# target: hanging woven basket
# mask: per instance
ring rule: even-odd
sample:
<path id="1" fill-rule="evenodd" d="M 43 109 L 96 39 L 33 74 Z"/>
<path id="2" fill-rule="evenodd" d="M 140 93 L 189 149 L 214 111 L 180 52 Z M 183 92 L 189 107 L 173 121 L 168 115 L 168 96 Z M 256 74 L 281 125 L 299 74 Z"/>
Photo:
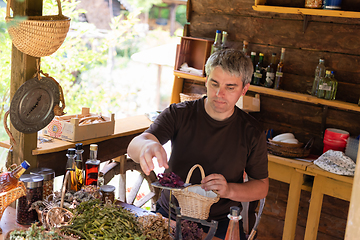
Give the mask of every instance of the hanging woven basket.
<path id="1" fill-rule="evenodd" d="M 60 0 L 56 0 L 58 5 L 58 15 L 38 16 L 28 16 L 25 20 L 12 17 L 10 17 L 10 10 L 11 0 L 9 0 L 7 4 L 6 15 L 6 20 L 9 34 L 15 47 L 20 51 L 28 55 L 35 57 L 43 57 L 48 56 L 57 51 L 64 41 L 69 30 L 71 18 L 62 15 L 61 3 Z"/>

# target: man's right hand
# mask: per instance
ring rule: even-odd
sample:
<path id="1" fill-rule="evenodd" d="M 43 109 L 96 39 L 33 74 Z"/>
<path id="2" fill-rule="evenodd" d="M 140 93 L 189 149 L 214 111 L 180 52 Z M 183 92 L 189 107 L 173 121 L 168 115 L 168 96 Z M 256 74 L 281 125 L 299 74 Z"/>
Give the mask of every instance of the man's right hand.
<path id="1" fill-rule="evenodd" d="M 168 168 L 167 157 L 166 151 L 155 136 L 149 133 L 143 133 L 133 139 L 130 143 L 128 147 L 128 154 L 135 162 L 139 163 L 143 171 L 148 176 L 154 168 L 154 162 L 153 158 L 155 157 L 160 167 Z"/>

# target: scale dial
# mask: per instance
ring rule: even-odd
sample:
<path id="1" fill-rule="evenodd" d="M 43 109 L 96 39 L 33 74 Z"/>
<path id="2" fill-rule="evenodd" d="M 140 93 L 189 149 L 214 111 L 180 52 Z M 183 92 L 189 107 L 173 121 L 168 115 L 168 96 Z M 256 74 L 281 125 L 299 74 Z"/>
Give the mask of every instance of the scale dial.
<path id="1" fill-rule="evenodd" d="M 10 120 L 14 127 L 19 131 L 25 133 L 32 133 L 40 130 L 48 125 L 54 117 L 54 113 L 53 109 L 55 105 L 59 104 L 60 100 L 60 96 L 58 86 L 52 79 L 43 77 L 41 80 L 34 78 L 27 81 L 17 90 L 11 102 L 10 109 Z"/>

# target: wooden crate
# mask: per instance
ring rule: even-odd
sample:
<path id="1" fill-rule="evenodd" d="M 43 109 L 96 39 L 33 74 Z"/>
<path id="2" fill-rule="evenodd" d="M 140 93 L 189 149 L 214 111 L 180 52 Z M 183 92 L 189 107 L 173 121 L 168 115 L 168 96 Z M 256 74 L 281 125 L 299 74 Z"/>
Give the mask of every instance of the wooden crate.
<path id="1" fill-rule="evenodd" d="M 247 96 L 241 96 L 236 104 L 236 106 L 237 106 L 244 111 L 249 112 L 259 112 L 260 110 L 260 98 L 259 94 L 256 94 L 255 97 Z"/>
<path id="2" fill-rule="evenodd" d="M 178 46 L 177 50 L 175 66 L 175 70 L 179 71 L 180 68 L 183 63 L 187 63 L 189 67 L 201 70 L 204 77 L 205 75 L 205 64 L 211 52 L 211 47 L 214 41 L 208 39 L 188 37 L 182 37 L 181 40 L 180 46 Z"/>
<path id="3" fill-rule="evenodd" d="M 73 115 L 67 115 L 59 117 L 55 117 L 43 130 L 43 134 L 46 135 L 64 140 L 72 142 L 76 142 L 94 138 L 102 137 L 111 135 L 114 133 L 115 121 L 115 114 L 111 114 L 111 117 L 102 116 L 105 121 L 101 122 L 93 123 L 82 125 L 80 123 L 82 118 L 89 117 L 94 117 L 99 115 L 90 113 L 90 109 L 84 107 L 81 114 Z"/>

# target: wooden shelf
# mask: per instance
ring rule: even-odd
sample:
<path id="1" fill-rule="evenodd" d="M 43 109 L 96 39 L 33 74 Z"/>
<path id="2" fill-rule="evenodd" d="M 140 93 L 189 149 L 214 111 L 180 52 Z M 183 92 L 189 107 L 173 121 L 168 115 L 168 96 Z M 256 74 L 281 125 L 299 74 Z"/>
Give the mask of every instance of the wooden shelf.
<path id="1" fill-rule="evenodd" d="M 178 70 L 174 70 L 174 74 L 175 76 L 180 78 L 194 80 L 202 82 L 205 82 L 206 81 L 206 77 L 199 76 L 186 73 Z"/>
<path id="2" fill-rule="evenodd" d="M 276 6 L 260 5 L 256 5 L 251 8 L 256 11 L 283 13 L 293 14 L 310 15 L 322 16 L 335 17 L 356 18 L 360 18 L 360 12 L 334 10 L 316 9 L 306 8 L 286 7 Z"/>
<path id="3" fill-rule="evenodd" d="M 357 112 L 360 112 L 360 107 L 356 104 L 335 100 L 327 100 L 318 98 L 310 95 L 299 93 L 292 92 L 281 90 L 277 90 L 270 88 L 259 86 L 250 85 L 249 90 L 258 93 L 263 94 L 290 99 L 299 101 L 328 106 L 345 110 L 349 110 Z M 174 69 L 174 76 L 184 79 L 197 80 L 195 81 L 205 82 L 207 77 L 202 77 L 185 73 Z"/>
<path id="4" fill-rule="evenodd" d="M 316 104 L 324 105 L 341 109 L 354 111 L 359 112 L 360 112 L 360 107 L 356 104 L 350 103 L 334 100 L 328 100 L 322 99 L 309 95 L 300 93 L 296 93 L 282 90 L 275 90 L 275 89 L 258 86 L 250 85 L 249 90 L 254 92 L 271 95 L 274 96 L 279 97 L 306 102 Z"/>

